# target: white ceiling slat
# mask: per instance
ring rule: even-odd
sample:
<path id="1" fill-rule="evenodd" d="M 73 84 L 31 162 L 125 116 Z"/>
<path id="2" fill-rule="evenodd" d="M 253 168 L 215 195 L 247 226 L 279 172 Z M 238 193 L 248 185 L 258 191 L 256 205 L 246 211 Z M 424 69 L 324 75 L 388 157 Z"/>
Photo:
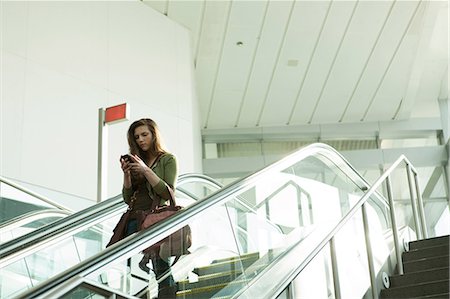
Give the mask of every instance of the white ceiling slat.
<path id="1" fill-rule="evenodd" d="M 329 80 L 331 74 L 334 69 L 335 65 L 338 55 L 340 55 L 342 47 L 343 42 L 346 40 L 347 36 L 348 30 L 353 21 L 357 7 L 358 7 L 359 1 L 356 1 L 350 16 L 348 20 L 342 36 L 328 71 L 327 75 L 323 84 L 319 95 L 315 103 L 315 105 L 312 112 L 308 122 L 310 124 L 313 120 L 320 102 L 322 99 L 323 93 L 328 84 Z"/>
<path id="2" fill-rule="evenodd" d="M 189 29 L 191 36 L 192 53 L 195 62 L 197 55 L 197 51 L 199 38 L 201 34 L 201 25 L 203 21 L 204 14 L 205 8 L 205 0 L 201 1 L 173 1 L 167 2 L 168 4 L 167 9 L 169 18 Z"/>
<path id="3" fill-rule="evenodd" d="M 392 63 L 389 67 L 380 88 L 375 96 L 370 109 L 367 113 L 365 120 L 388 120 L 395 119 L 398 115 L 399 108 L 403 105 L 404 99 L 408 85 L 412 70 L 412 66 L 416 56 L 420 39 L 420 31 L 410 29 L 415 25 L 411 25 L 401 43 L 397 53 L 393 59 Z M 413 22 L 421 23 L 423 20 L 425 8 L 423 4 L 415 15 Z"/>
<path id="4" fill-rule="evenodd" d="M 436 100 L 440 92 L 440 84 L 448 68 L 448 1 L 416 0 L 347 0 L 311 1 L 295 0 L 283 1 L 271 0 L 257 1 L 225 0 L 218 1 L 206 0 L 147 0 L 143 2 L 189 29 L 192 35 L 192 49 L 202 125 L 212 128 L 268 128 L 272 126 L 285 126 L 287 130 L 309 122 L 315 124 L 354 123 L 395 119 L 407 119 L 412 116 L 435 117 L 439 115 L 439 106 Z M 418 3 L 422 3 L 415 17 L 414 12 Z M 238 41 L 243 41 L 242 47 L 235 46 Z M 356 4 L 357 8 L 352 17 L 352 9 Z"/>
<path id="5" fill-rule="evenodd" d="M 439 113 L 439 109 L 435 102 L 435 95 L 436 83 L 442 80 L 448 83 L 448 68 L 448 45 L 449 14 L 447 1 L 433 1 L 427 3 L 427 8 L 425 14 L 425 19 L 422 29 L 419 48 L 413 66 L 404 101 L 399 112 L 398 119 L 405 119 L 411 117 L 423 117 L 427 115 Z"/>
<path id="6" fill-rule="evenodd" d="M 346 1 L 342 2 L 333 2 L 324 24 L 323 30 L 319 39 L 317 47 L 311 62 L 311 66 L 304 83 L 301 93 L 299 93 L 298 103 L 292 113 L 292 117 L 291 124 L 306 124 L 309 120 L 320 94 L 321 89 L 326 79 L 329 70 L 341 41 L 348 21 L 352 14 L 354 6 L 354 1 Z"/>
<path id="7" fill-rule="evenodd" d="M 310 2 L 297 2 L 295 6 L 290 24 L 286 34 L 286 40 L 284 44 L 276 71 L 272 86 L 267 98 L 265 112 L 261 121 L 261 125 L 265 126 L 270 125 L 283 125 L 289 122 L 293 110 L 306 78 L 309 74 L 310 65 L 316 51 L 318 43 L 332 4 L 332 2 L 321 2 L 320 5 Z M 290 61 L 298 62 L 297 67 L 289 66 Z"/>
<path id="8" fill-rule="evenodd" d="M 397 45 L 382 76 L 369 103 L 361 119 L 362 121 L 366 120 L 366 118 L 373 104 L 386 77 L 386 76 L 391 68 L 393 62 L 396 57 L 397 57 L 398 51 L 403 43 L 404 39 L 408 32 L 414 19 L 416 16 L 422 2 L 421 0 L 420 2 L 418 2 L 414 11 L 410 18 L 406 28 L 397 44 Z M 384 115 L 387 116 L 389 115 Z"/>
<path id="9" fill-rule="evenodd" d="M 163 14 L 165 13 L 166 6 L 166 2 L 169 0 L 142 0 L 143 3 L 151 7 L 159 12 Z"/>
<path id="10" fill-rule="evenodd" d="M 265 111 L 267 102 L 274 77 L 278 67 L 279 66 L 280 56 L 286 41 L 286 36 L 291 20 L 295 5 L 295 0 L 293 0 L 287 18 L 285 25 L 286 24 L 282 33 L 282 37 L 281 42 L 277 51 L 275 63 L 273 67 L 269 81 L 265 90 L 263 102 L 260 108 L 260 111 L 256 122 L 256 126 L 259 126 L 261 123 L 264 111 Z"/>
<path id="11" fill-rule="evenodd" d="M 349 105 L 345 115 L 342 121 L 349 122 L 354 122 L 363 121 L 364 116 L 377 89 L 384 76 L 402 37 L 405 33 L 407 27 L 412 15 L 413 15 L 418 3 L 417 1 L 397 1 L 392 10 L 387 21 L 386 26 L 376 44 L 361 80 L 353 96 L 354 98 Z"/>
<path id="12" fill-rule="evenodd" d="M 216 89 L 219 72 L 222 65 L 223 52 L 225 44 L 225 41 L 229 27 L 229 23 L 233 2 L 230 2 L 227 9 L 225 25 L 224 26 L 224 33 L 220 36 L 222 36 L 221 41 L 220 48 L 218 56 L 218 60 L 216 69 L 214 75 L 213 83 L 211 93 L 209 97 L 208 103 L 209 103 L 206 115 L 206 119 L 204 124 L 204 128 L 207 128 L 210 117 L 211 111 L 214 104 L 214 97 Z"/>
<path id="13" fill-rule="evenodd" d="M 381 34 L 385 26 L 387 18 L 393 6 L 394 2 L 384 1 L 380 3 L 362 1 L 359 5 L 345 39 L 343 42 L 341 50 L 329 79 L 328 84 L 323 92 L 322 99 L 318 104 L 314 118 L 313 123 L 325 123 L 340 122 L 345 114 L 346 109 L 352 100 L 353 96 L 366 69 Z"/>
<path id="14" fill-rule="evenodd" d="M 298 41 L 298 45 L 294 45 L 290 48 L 294 48 L 299 54 L 300 65 L 299 69 L 301 73 L 298 77 L 297 81 L 301 83 L 292 84 L 296 91 L 292 106 L 288 104 L 291 109 L 286 124 L 289 125 L 291 124 L 294 112 L 298 104 L 305 80 L 307 76 L 318 45 L 331 7 L 332 2 L 330 1 L 329 3 L 323 2 L 319 5 L 315 3 L 308 3 L 308 7 L 302 9 L 303 14 L 298 17 L 302 24 L 297 27 L 307 29 L 298 33 L 297 38 L 292 38 L 289 40 Z M 311 29 L 318 30 L 318 34 Z M 313 50 L 309 50 L 311 46 Z"/>
<path id="15" fill-rule="evenodd" d="M 355 44 L 361 47 L 365 45 L 372 45 L 370 48 L 370 52 L 367 56 L 362 64 L 363 66 L 357 78 L 352 86 L 351 93 L 349 96 L 342 95 L 342 98 L 337 98 L 335 99 L 340 102 L 336 103 L 336 107 L 343 107 L 343 111 L 339 111 L 337 122 L 342 122 L 346 114 L 348 109 L 354 98 L 355 93 L 358 88 L 362 78 L 363 77 L 374 52 L 386 27 L 387 22 L 390 18 L 395 2 L 394 0 L 391 3 L 387 2 L 384 8 L 380 3 L 368 2 L 364 2 L 369 5 L 366 12 L 361 15 L 364 20 L 358 27 L 359 35 L 355 37 L 356 39 Z M 327 117 L 326 112 L 330 110 L 323 109 L 325 110 L 320 110 L 322 117 L 332 122 L 337 120 L 335 117 Z M 356 55 L 359 53 L 367 53 L 362 49 L 356 52 L 349 49 L 347 53 L 354 60 Z M 372 36 L 376 36 L 374 42 L 371 40 Z M 382 11 L 377 13 L 377 12 L 381 7 Z M 382 25 L 378 26 L 377 24 L 381 23 L 382 20 Z M 370 19 L 375 16 L 374 20 Z M 363 25 L 370 25 L 366 27 Z"/>
<path id="16" fill-rule="evenodd" d="M 276 62 L 277 52 L 278 51 L 286 21 L 291 9 L 291 2 L 285 1 L 270 1 L 267 13 L 266 21 L 260 37 L 258 51 L 256 52 L 255 63 L 248 86 L 248 89 L 242 106 L 240 118 L 238 124 L 239 127 L 254 127 L 257 121 L 258 113 L 263 101 L 266 89 L 265 88 L 268 84 L 272 73 L 273 67 Z"/>
<path id="17" fill-rule="evenodd" d="M 234 126 L 241 104 L 241 100 L 246 87 L 246 81 L 248 81 L 249 73 L 254 55 L 262 20 L 267 6 L 265 1 L 250 2 L 248 1 L 238 1 L 233 4 L 228 25 L 228 29 L 225 38 L 223 53 L 221 60 L 220 68 L 217 77 L 217 82 L 212 101 L 213 105 L 209 116 L 208 127 L 215 127 L 219 126 L 230 127 Z M 222 112 L 227 111 L 227 113 Z"/>
<path id="18" fill-rule="evenodd" d="M 199 29 L 198 29 L 196 37 L 194 39 L 195 43 L 193 44 L 194 50 L 193 48 L 194 58 L 194 68 L 196 67 L 198 58 L 200 44 L 202 37 L 203 30 L 203 26 L 205 18 L 206 4 L 206 0 L 204 0 L 202 7 L 201 17 L 199 23 Z"/>
<path id="19" fill-rule="evenodd" d="M 261 37 L 266 21 L 269 5 L 270 1 L 266 1 L 265 7 L 260 27 L 258 34 L 256 38 L 256 43 L 253 52 L 249 69 L 245 83 L 244 91 L 240 99 L 240 102 L 238 111 L 236 119 L 233 127 L 237 127 L 239 123 L 242 113 L 242 111 L 245 99 L 247 95 L 249 84 L 251 77 L 252 74 L 254 70 L 255 62 L 256 58 L 256 54 L 259 48 Z"/>
<path id="20" fill-rule="evenodd" d="M 200 111 L 202 118 L 202 126 L 206 126 L 211 103 L 210 103 L 213 90 L 219 65 L 226 27 L 226 25 L 229 14 L 228 14 L 231 3 L 223 1 L 206 1 L 205 12 L 202 27 L 201 40 L 198 49 L 198 57 L 195 72 L 196 77 L 198 82 L 197 87 Z"/>
<path id="21" fill-rule="evenodd" d="M 166 0 L 164 7 L 164 9 L 163 14 L 167 16 L 168 16 L 169 12 L 169 1 L 171 0 Z"/>

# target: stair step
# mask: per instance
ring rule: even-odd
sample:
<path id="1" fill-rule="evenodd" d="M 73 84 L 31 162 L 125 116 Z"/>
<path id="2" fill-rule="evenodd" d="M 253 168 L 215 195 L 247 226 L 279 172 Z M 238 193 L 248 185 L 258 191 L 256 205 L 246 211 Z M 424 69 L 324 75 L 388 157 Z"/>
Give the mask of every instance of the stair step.
<path id="1" fill-rule="evenodd" d="M 424 258 L 440 256 L 444 256 L 449 254 L 449 245 L 447 244 L 445 245 L 444 245 L 429 247 L 418 249 L 411 250 L 403 253 L 402 258 L 404 262 L 407 262 Z"/>
<path id="2" fill-rule="evenodd" d="M 194 289 L 178 291 L 176 297 L 178 298 L 207 299 L 211 298 L 216 294 L 221 291 L 227 286 L 227 290 L 220 295 L 221 297 L 231 295 L 235 293 L 243 287 L 248 281 L 243 280 L 235 281 L 228 283 L 213 285 Z"/>
<path id="3" fill-rule="evenodd" d="M 424 258 L 403 263 L 404 267 L 404 271 L 405 273 L 416 272 L 425 270 L 429 270 L 437 268 L 449 267 L 449 256 L 447 252 L 447 255 L 433 257 L 431 258 Z"/>
<path id="4" fill-rule="evenodd" d="M 420 283 L 430 282 L 440 280 L 449 279 L 449 267 L 444 267 L 446 268 L 441 268 L 423 271 L 416 272 L 406 273 L 402 275 L 395 275 L 390 277 L 390 283 L 391 287 L 398 287 L 410 285 L 414 285 Z"/>
<path id="5" fill-rule="evenodd" d="M 238 256 L 236 256 L 225 258 L 215 260 L 211 263 L 233 262 L 237 260 L 252 259 L 256 260 L 259 259 L 259 253 L 257 252 L 255 253 L 251 253 L 245 254 Z"/>
<path id="6" fill-rule="evenodd" d="M 214 285 L 228 283 L 234 280 L 242 274 L 241 270 L 240 272 L 232 271 L 234 272 L 217 273 L 208 275 L 200 276 L 197 282 L 189 282 L 189 280 L 183 280 L 178 282 L 178 288 L 180 291 L 210 286 L 210 285 Z"/>
<path id="7" fill-rule="evenodd" d="M 230 262 L 231 261 L 224 261 L 211 264 L 207 266 L 196 268 L 192 271 L 195 273 L 200 276 L 201 276 L 223 272 L 242 272 L 246 268 L 255 262 L 257 259 L 253 258 L 247 258 L 241 259 L 239 258 Z"/>
<path id="8" fill-rule="evenodd" d="M 411 299 L 449 299 L 450 297 L 450 293 L 442 293 L 440 294 L 431 295 L 427 296 L 423 296 L 410 298 Z"/>
<path id="9" fill-rule="evenodd" d="M 411 298 L 427 296 L 433 296 L 441 294 L 449 293 L 449 282 L 448 278 L 443 280 L 430 282 L 411 285 L 400 287 L 395 287 L 387 289 L 382 290 L 380 294 L 380 298 L 386 299 L 391 298 Z"/>
<path id="10" fill-rule="evenodd" d="M 409 248 L 410 250 L 422 248 L 438 246 L 445 245 L 449 245 L 450 241 L 450 236 L 446 235 L 448 236 L 443 236 L 420 240 L 409 242 Z"/>

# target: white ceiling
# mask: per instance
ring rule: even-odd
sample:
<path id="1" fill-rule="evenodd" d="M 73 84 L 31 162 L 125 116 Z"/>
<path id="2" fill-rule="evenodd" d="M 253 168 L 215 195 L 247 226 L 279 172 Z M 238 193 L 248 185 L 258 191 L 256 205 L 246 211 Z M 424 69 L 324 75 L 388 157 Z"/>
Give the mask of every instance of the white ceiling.
<path id="1" fill-rule="evenodd" d="M 274 126 L 291 126 L 307 124 L 323 124 L 383 121 L 406 119 L 412 117 L 439 117 L 437 98 L 447 98 L 448 46 L 448 1 L 442 1 L 183 1 L 164 0 L 143 2 L 191 30 L 192 44 L 199 101 L 203 129 L 248 128 Z"/>

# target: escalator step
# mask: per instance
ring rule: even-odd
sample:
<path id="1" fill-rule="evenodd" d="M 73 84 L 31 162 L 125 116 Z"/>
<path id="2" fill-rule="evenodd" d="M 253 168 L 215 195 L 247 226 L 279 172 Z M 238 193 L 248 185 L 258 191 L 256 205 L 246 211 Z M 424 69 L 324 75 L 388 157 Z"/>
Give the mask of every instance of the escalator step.
<path id="1" fill-rule="evenodd" d="M 220 272 L 241 272 L 250 265 L 254 263 L 256 260 L 252 258 L 248 258 L 244 259 L 238 259 L 231 261 L 233 262 L 227 261 L 226 261 L 215 263 L 212 264 L 207 266 L 196 268 L 192 271 L 195 273 L 200 276 L 217 273 Z"/>
<path id="2" fill-rule="evenodd" d="M 206 299 L 210 298 L 219 292 L 221 292 L 220 296 L 231 296 L 239 290 L 245 285 L 247 281 L 243 280 L 238 281 L 234 281 L 230 283 L 226 283 L 208 286 L 194 289 L 186 290 L 179 291 L 177 294 L 177 298 L 185 298 Z"/>

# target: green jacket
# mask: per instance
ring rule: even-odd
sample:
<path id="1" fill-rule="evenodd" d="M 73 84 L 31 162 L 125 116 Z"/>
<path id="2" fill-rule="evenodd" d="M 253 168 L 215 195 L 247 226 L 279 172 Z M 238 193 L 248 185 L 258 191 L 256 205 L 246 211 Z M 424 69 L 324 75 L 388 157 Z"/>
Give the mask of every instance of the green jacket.
<path id="1" fill-rule="evenodd" d="M 133 209 L 138 210 L 145 210 L 150 209 L 152 202 L 152 198 L 160 198 L 160 202 L 159 205 L 167 205 L 170 198 L 170 194 L 165 183 L 171 187 L 175 192 L 178 168 L 175 156 L 169 153 L 166 153 L 161 156 L 159 160 L 152 168 L 154 172 L 160 179 L 159 183 L 153 187 L 152 187 L 147 180 L 145 184 L 140 184 L 137 189 L 136 198 Z M 122 194 L 125 202 L 129 204 L 133 195 L 136 191 L 132 188 L 127 188 L 123 187 Z"/>

